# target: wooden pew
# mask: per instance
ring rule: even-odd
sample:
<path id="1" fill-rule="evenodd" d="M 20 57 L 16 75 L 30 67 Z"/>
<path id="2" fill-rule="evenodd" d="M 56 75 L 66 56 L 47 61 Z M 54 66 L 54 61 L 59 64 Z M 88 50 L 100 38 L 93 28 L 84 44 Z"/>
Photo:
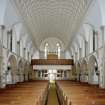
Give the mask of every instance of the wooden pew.
<path id="1" fill-rule="evenodd" d="M 46 100 L 48 89 L 48 82 L 46 81 L 32 81 L 30 82 L 20 83 L 12 87 L 13 86 L 10 86 L 1 92 L 0 97 L 0 105 L 44 105 L 44 104 Z"/>
<path id="2" fill-rule="evenodd" d="M 61 105 L 105 105 L 105 91 L 104 89 L 100 89 L 96 86 L 92 86 L 88 84 L 84 83 L 80 83 L 75 81 L 56 81 L 57 91 L 60 102 L 61 100 Z"/>

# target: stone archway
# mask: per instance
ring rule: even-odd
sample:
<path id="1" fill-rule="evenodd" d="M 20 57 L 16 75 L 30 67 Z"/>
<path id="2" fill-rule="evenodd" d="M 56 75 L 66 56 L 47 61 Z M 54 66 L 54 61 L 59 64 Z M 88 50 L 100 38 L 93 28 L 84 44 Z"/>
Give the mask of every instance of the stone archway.
<path id="1" fill-rule="evenodd" d="M 81 64 L 81 78 L 83 82 L 88 82 L 88 68 L 86 60 L 83 60 Z"/>
<path id="2" fill-rule="evenodd" d="M 76 64 L 74 64 L 72 68 L 72 77 L 73 79 L 77 79 L 77 75 L 76 68 Z"/>
<path id="3" fill-rule="evenodd" d="M 18 63 L 18 82 L 23 82 L 24 80 L 24 65 L 22 59 L 20 59 Z"/>
<path id="4" fill-rule="evenodd" d="M 88 63 L 89 73 L 88 71 L 89 75 L 88 78 L 89 80 L 87 81 L 91 84 L 95 84 L 98 85 L 99 83 L 99 76 L 98 65 L 96 57 L 93 55 L 91 56 L 90 57 Z"/>
<path id="5" fill-rule="evenodd" d="M 12 55 L 8 58 L 7 67 L 6 75 L 7 79 L 7 84 L 15 84 L 17 81 L 17 61 L 15 56 L 13 55 Z"/>
<path id="6" fill-rule="evenodd" d="M 27 61 L 24 65 L 24 80 L 27 81 L 29 80 L 29 69 L 30 65 Z"/>
<path id="7" fill-rule="evenodd" d="M 80 63 L 78 62 L 76 66 L 77 79 L 79 81 L 80 81 L 81 71 Z"/>
<path id="8" fill-rule="evenodd" d="M 29 73 L 28 74 L 29 78 L 28 76 L 29 80 L 35 79 L 37 76 L 33 75 L 35 74 L 35 71 L 34 71 L 32 66 L 30 64 L 29 69 Z M 37 75 L 37 74 L 36 73 L 36 75 Z"/>

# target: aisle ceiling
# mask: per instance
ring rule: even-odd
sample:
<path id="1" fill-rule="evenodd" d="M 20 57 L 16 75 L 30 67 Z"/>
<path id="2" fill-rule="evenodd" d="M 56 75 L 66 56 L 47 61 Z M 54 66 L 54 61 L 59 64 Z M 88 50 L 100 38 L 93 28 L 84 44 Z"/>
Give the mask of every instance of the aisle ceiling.
<path id="1" fill-rule="evenodd" d="M 25 21 L 25 22 L 32 34 L 34 41 L 39 49 L 40 45 L 40 43 L 44 40 L 49 37 L 54 37 L 58 38 L 62 41 L 65 46 L 65 49 L 72 42 L 75 32 L 77 32 L 79 26 L 84 16 L 84 14 L 87 10 L 92 1 L 93 0 L 12 0 L 15 4 L 21 15 Z"/>

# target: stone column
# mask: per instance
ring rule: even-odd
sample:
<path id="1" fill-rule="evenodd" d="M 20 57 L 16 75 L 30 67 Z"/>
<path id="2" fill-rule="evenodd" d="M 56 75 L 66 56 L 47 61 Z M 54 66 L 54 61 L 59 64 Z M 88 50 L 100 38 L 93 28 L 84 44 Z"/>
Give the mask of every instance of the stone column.
<path id="1" fill-rule="evenodd" d="M 104 46 L 105 40 L 105 26 L 104 25 L 100 27 L 100 28 L 102 35 L 102 43 Z"/>
<path id="2" fill-rule="evenodd" d="M 101 87 L 105 88 L 105 51 L 104 53 L 105 49 L 105 25 L 103 25 L 100 27 L 102 35 L 102 40 L 103 50 L 102 57 L 103 55 L 102 60 L 102 66 L 101 64 L 102 68 L 101 66 L 102 69 L 100 75 L 101 77 L 102 75 L 102 81 L 101 79 L 102 84 L 101 82 Z"/>
<path id="3" fill-rule="evenodd" d="M 3 34 L 5 27 L 4 25 L 0 25 L 0 40 L 2 43 L 3 45 Z"/>
<path id="4" fill-rule="evenodd" d="M 6 77 L 4 76 L 6 76 L 4 72 L 4 69 L 6 65 L 4 65 L 3 60 L 3 54 L 2 56 L 3 52 L 3 35 L 5 27 L 4 25 L 0 25 L 0 87 L 3 88 L 5 87 L 6 83 Z"/>
<path id="5" fill-rule="evenodd" d="M 105 88 L 105 47 L 103 47 L 103 51 L 102 56 L 103 54 L 102 61 L 102 66 L 101 64 L 102 68 L 101 66 L 102 69 L 101 70 L 100 77 L 103 77 L 101 78 L 102 84 L 101 82 L 101 87 Z"/>

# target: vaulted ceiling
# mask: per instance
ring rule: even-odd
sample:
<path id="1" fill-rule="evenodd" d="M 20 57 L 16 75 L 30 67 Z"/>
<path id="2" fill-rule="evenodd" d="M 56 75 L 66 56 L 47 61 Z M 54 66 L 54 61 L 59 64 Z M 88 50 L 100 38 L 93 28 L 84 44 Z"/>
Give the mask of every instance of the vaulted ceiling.
<path id="1" fill-rule="evenodd" d="M 11 0 L 15 5 L 20 14 L 24 20 L 25 22 L 32 34 L 32 39 L 33 37 L 34 41 L 38 48 L 39 48 L 42 41 L 50 37 L 54 37 L 60 39 L 63 43 L 66 49 L 72 42 L 73 38 L 77 31 L 84 16 L 88 8 L 92 1 L 93 0 Z"/>

